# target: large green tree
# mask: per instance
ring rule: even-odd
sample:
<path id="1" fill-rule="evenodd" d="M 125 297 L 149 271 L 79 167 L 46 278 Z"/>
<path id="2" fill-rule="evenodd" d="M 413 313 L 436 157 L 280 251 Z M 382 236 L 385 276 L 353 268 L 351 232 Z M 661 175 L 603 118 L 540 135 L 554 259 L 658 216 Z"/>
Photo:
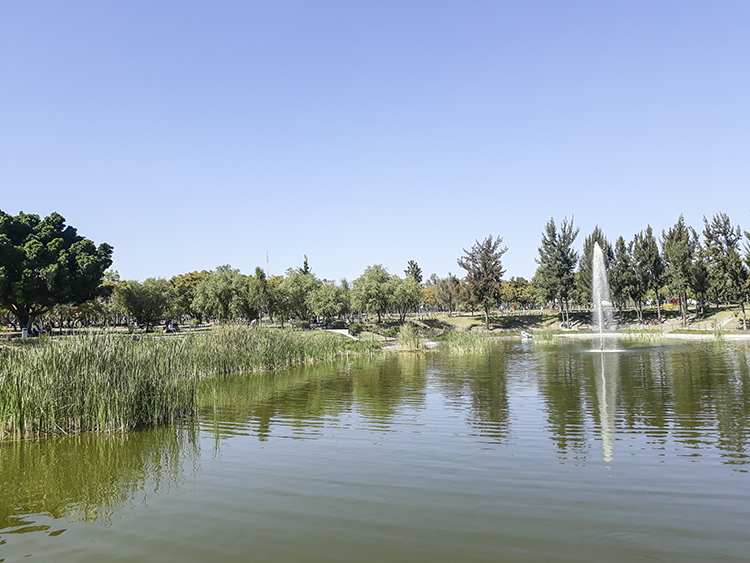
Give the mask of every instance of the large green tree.
<path id="1" fill-rule="evenodd" d="M 53 213 L 41 220 L 38 215 L 20 213 L 15 217 L 0 210 L 0 306 L 11 311 L 22 327 L 30 328 L 35 319 L 56 305 L 82 303 L 94 297 L 99 290 L 105 271 L 111 264 L 113 247 L 105 243 L 96 246 L 92 241 L 78 234 L 76 229 L 65 224 L 65 220 L 59 213 Z"/>
<path id="2" fill-rule="evenodd" d="M 322 283 L 309 269 L 307 265 L 307 257 L 305 257 L 305 263 L 302 269 L 290 269 L 285 273 L 287 274 L 281 284 L 280 289 L 284 297 L 284 302 L 288 313 L 296 317 L 297 321 L 309 321 L 313 314 L 311 306 L 310 296 Z"/>
<path id="3" fill-rule="evenodd" d="M 403 323 L 408 312 L 416 310 L 420 305 L 422 294 L 420 285 L 414 277 L 408 276 L 402 279 L 394 275 L 389 281 L 389 291 L 392 296 L 392 304 L 393 308 L 399 315 L 399 321 Z"/>
<path id="4" fill-rule="evenodd" d="M 347 283 L 337 286 L 334 281 L 327 280 L 323 280 L 316 288 L 311 291 L 307 298 L 308 305 L 312 313 L 329 321 L 338 316 L 349 313 L 349 292 Z"/>
<path id="5" fill-rule="evenodd" d="M 193 307 L 197 287 L 201 280 L 211 274 L 207 270 L 191 272 L 171 278 L 170 281 L 174 290 L 175 308 L 179 314 L 186 314 L 191 316 L 197 318 L 199 322 L 202 321 L 202 313 Z"/>
<path id="6" fill-rule="evenodd" d="M 380 323 L 383 314 L 387 313 L 391 304 L 391 295 L 388 290 L 388 282 L 391 276 L 382 265 L 372 265 L 367 267 L 362 275 L 354 280 L 351 294 L 353 307 L 360 311 L 376 314 Z"/>
<path id="7" fill-rule="evenodd" d="M 653 234 L 652 228 L 649 224 L 644 232 L 642 231 L 635 236 L 633 248 L 633 259 L 635 271 L 641 282 L 647 289 L 654 292 L 655 299 L 657 307 L 657 315 L 660 322 L 661 320 L 661 302 L 660 292 L 665 282 L 665 268 L 657 242 Z"/>
<path id="8" fill-rule="evenodd" d="M 477 240 L 470 250 L 464 249 L 464 255 L 457 260 L 458 265 L 466 271 L 465 281 L 470 295 L 470 299 L 484 310 L 485 316 L 486 329 L 489 330 L 489 311 L 501 297 L 501 283 L 504 272 L 501 259 L 508 247 L 500 248 L 502 237 L 493 238 L 492 234 L 481 242 Z"/>
<path id="9" fill-rule="evenodd" d="M 559 302 L 563 325 L 570 327 L 569 312 L 570 302 L 575 285 L 575 271 L 578 261 L 578 253 L 574 250 L 573 245 L 580 229 L 574 228 L 573 220 L 564 219 L 558 230 L 552 217 L 545 227 L 542 237 L 542 244 L 539 248 L 538 268 L 534 278 L 534 284 L 545 298 Z"/>
<path id="10" fill-rule="evenodd" d="M 704 228 L 703 233 L 709 282 L 714 292 L 720 300 L 733 304 L 740 304 L 743 317 L 743 330 L 747 328 L 745 305 L 747 294 L 748 267 L 742 261 L 740 243 L 743 237 L 740 227 L 733 228 L 728 215 L 721 213 L 715 214 L 710 222 L 704 217 Z"/>
<path id="11" fill-rule="evenodd" d="M 665 272 L 668 283 L 672 290 L 677 293 L 680 301 L 682 320 L 684 326 L 687 321 L 687 296 L 693 282 L 693 275 L 694 261 L 697 255 L 698 245 L 697 235 L 692 227 L 687 226 L 681 214 L 676 224 L 667 231 L 662 233 L 662 241 L 663 257 L 665 264 Z"/>
<path id="12" fill-rule="evenodd" d="M 117 285 L 117 290 L 128 313 L 137 319 L 138 324 L 144 327 L 146 332 L 161 321 L 173 307 L 176 295 L 173 285 L 169 281 L 159 278 L 148 278 L 142 283 L 135 281 L 127 281 Z"/>
<path id="13" fill-rule="evenodd" d="M 453 274 L 449 272 L 446 278 L 438 279 L 436 285 L 436 300 L 439 305 L 448 310 L 448 314 L 450 317 L 455 307 L 459 299 L 461 288 L 461 284 L 459 278 Z"/>
<path id="14" fill-rule="evenodd" d="M 409 260 L 407 264 L 407 268 L 403 271 L 406 277 L 411 277 L 419 284 L 421 284 L 423 280 L 423 276 L 422 271 L 417 262 L 413 260 Z"/>
<path id="15" fill-rule="evenodd" d="M 199 282 L 196 288 L 196 296 L 194 300 L 193 307 L 207 316 L 213 317 L 223 321 L 242 318 L 255 318 L 257 311 L 250 302 L 247 277 L 229 265 L 225 265 L 217 268 Z"/>

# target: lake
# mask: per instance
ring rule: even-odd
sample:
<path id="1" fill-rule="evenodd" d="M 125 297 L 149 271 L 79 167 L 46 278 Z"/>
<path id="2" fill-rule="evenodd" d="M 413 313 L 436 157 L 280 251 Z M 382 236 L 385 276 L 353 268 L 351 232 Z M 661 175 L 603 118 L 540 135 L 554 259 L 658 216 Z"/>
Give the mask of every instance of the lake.
<path id="1" fill-rule="evenodd" d="M 133 561 L 168 562 L 489 562 L 750 561 L 750 345 L 746 342 L 617 341 L 616 351 L 599 352 L 591 340 L 559 339 L 551 344 L 514 340 L 499 340 L 490 352 L 464 355 L 387 353 L 383 356 L 309 366 L 281 372 L 229 377 L 204 385 L 200 411 L 195 421 L 122 435 L 89 435 L 0 444 L 0 559 L 66 562 Z"/>

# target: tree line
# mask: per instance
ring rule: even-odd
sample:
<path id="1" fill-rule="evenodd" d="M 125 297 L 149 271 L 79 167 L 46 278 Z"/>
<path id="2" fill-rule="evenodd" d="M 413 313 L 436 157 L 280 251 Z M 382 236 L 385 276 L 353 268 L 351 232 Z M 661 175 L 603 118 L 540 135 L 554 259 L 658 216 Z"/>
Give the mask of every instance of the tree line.
<path id="1" fill-rule="evenodd" d="M 433 274 L 425 280 L 417 261 L 409 260 L 402 276 L 391 274 L 383 265 L 371 265 L 353 282 L 322 279 L 310 269 L 306 255 L 301 267 L 288 269 L 284 275 L 269 276 L 260 266 L 248 276 L 226 264 L 211 271 L 194 271 L 167 279 L 123 280 L 111 268 L 113 247 L 105 243 L 98 246 L 83 237 L 56 212 L 43 219 L 31 214 L 10 215 L 0 211 L 0 306 L 17 326 L 30 328 L 37 318 L 105 320 L 117 324 L 134 320 L 147 331 L 165 319 L 187 317 L 201 323 L 204 319 L 229 320 L 273 319 L 304 324 L 314 317 L 326 322 L 356 314 L 372 316 L 380 322 L 384 315 L 396 314 L 402 323 L 409 311 L 443 311 L 450 315 L 456 310 L 482 311 L 489 329 L 491 311 L 547 307 L 559 309 L 563 324 L 569 327 L 571 307 L 591 306 L 592 251 L 596 242 L 602 248 L 613 300 L 619 309 L 633 307 L 642 321 L 645 306 L 652 304 L 661 320 L 661 304 L 667 296 L 679 302 L 683 319 L 687 318 L 688 300 L 694 300 L 699 311 L 709 301 L 739 305 L 745 325 L 745 303 L 750 292 L 750 234 L 733 225 L 723 212 L 704 222 L 702 237 L 681 218 L 657 240 L 650 225 L 627 242 L 621 235 L 612 245 L 598 226 L 585 238 L 581 254 L 574 248 L 579 231 L 567 217 L 558 226 L 552 217 L 542 231 L 535 275 L 530 282 L 521 277 L 504 278 L 502 238 L 491 235 L 465 250 L 456 261 L 464 276 L 449 273 L 444 278 Z"/>

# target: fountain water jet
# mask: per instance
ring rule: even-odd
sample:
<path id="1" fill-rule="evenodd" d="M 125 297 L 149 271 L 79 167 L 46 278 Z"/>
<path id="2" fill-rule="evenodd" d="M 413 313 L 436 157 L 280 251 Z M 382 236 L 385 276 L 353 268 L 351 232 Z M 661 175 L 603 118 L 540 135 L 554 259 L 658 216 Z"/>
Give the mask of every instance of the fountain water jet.
<path id="1" fill-rule="evenodd" d="M 604 350 L 604 333 L 612 329 L 613 320 L 612 307 L 607 276 L 603 253 L 599 244 L 595 241 L 593 252 L 592 292 L 593 304 L 593 319 L 594 325 L 598 328 L 600 343 L 600 349 Z"/>

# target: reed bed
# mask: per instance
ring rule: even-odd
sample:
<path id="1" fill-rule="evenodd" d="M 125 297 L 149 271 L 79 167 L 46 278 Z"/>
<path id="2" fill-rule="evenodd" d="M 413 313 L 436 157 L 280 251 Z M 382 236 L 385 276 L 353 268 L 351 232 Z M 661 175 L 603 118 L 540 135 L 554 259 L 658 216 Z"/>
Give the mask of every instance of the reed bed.
<path id="1" fill-rule="evenodd" d="M 639 328 L 637 329 L 629 328 L 622 332 L 622 333 L 626 338 L 642 342 L 658 342 L 664 339 L 664 335 L 662 328 Z"/>
<path id="2" fill-rule="evenodd" d="M 534 330 L 532 335 L 535 343 L 549 344 L 554 341 L 554 336 L 555 332 L 552 328 L 546 327 L 535 331 Z"/>
<path id="3" fill-rule="evenodd" d="M 344 340 L 337 334 L 229 326 L 221 328 L 206 335 L 190 335 L 180 338 L 145 338 L 138 340 L 106 334 L 72 337 L 56 340 L 44 339 L 30 344 L 0 348 L 0 439 L 19 439 L 57 433 L 102 432 L 126 431 L 140 426 L 170 422 L 192 414 L 196 406 L 197 379 L 213 375 L 271 369 L 307 362 L 332 359 L 351 354 L 371 353 L 378 347 L 370 343 Z"/>
<path id="4" fill-rule="evenodd" d="M 441 343 L 442 348 L 454 354 L 458 354 L 487 351 L 492 347 L 492 339 L 488 333 L 484 333 L 468 331 L 450 331 L 445 333 L 443 341 Z"/>
<path id="5" fill-rule="evenodd" d="M 399 328 L 398 337 L 399 347 L 401 350 L 413 352 L 418 351 L 424 351 L 424 342 L 417 329 L 412 323 L 405 323 Z"/>

